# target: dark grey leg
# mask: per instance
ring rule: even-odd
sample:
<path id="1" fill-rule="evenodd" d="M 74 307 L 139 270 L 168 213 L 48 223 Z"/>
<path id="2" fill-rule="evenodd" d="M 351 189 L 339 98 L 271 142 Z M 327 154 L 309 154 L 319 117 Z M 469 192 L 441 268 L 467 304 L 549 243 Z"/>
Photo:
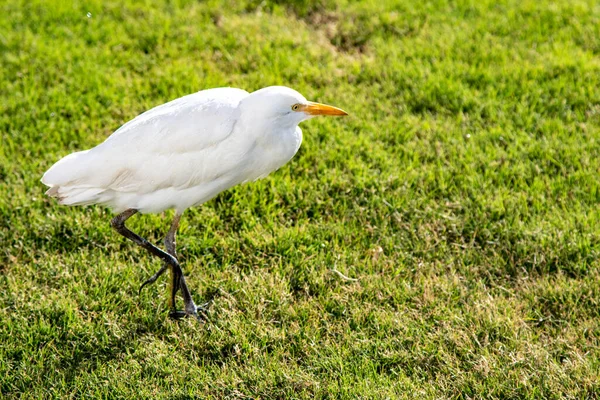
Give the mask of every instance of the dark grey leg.
<path id="1" fill-rule="evenodd" d="M 134 209 L 129 209 L 111 219 L 111 226 L 123 236 L 131 240 L 138 245 L 144 248 L 153 255 L 162 259 L 171 270 L 172 278 L 171 296 L 169 302 L 172 309 L 170 315 L 173 317 L 180 317 L 184 315 L 192 315 L 199 319 L 197 307 L 193 301 L 189 290 L 187 286 L 180 266 L 174 255 L 165 252 L 138 235 L 128 229 L 125 225 L 125 221 L 138 212 Z M 175 295 L 178 289 L 182 289 L 182 294 L 184 299 L 185 311 L 181 312 L 174 311 Z M 174 249 L 174 238 L 175 232 L 173 232 L 173 251 Z M 157 278 L 165 271 L 159 271 Z M 177 227 L 179 221 L 180 215 L 177 219 Z M 171 230 L 174 230 L 172 225 Z"/>
<path id="2" fill-rule="evenodd" d="M 180 213 L 176 212 L 171 226 L 165 238 L 165 245 L 168 253 L 177 259 L 176 250 L 176 243 L 175 239 L 181 217 Z M 173 272 L 171 273 L 170 288 L 170 303 L 173 305 L 175 304 L 175 299 L 177 291 L 179 287 L 177 283 L 177 278 Z M 174 310 L 174 305 L 170 309 Z"/>
<path id="3" fill-rule="evenodd" d="M 175 258 L 177 259 L 175 238 L 181 217 L 180 213 L 176 212 L 173 221 L 165 239 L 165 246 L 168 253 Z M 175 300 L 176 294 L 180 287 L 176 283 L 176 277 L 174 273 L 171 274 L 169 306 L 171 310 L 175 310 Z M 158 271 L 143 283 L 140 287 L 139 292 L 147 285 L 153 283 L 169 268 L 169 264 L 165 262 L 159 271 Z"/>
<path id="4" fill-rule="evenodd" d="M 182 214 L 176 212 L 170 228 L 165 239 L 165 246 L 168 253 L 175 258 L 177 258 L 176 251 L 176 244 L 175 239 L 176 233 L 178 229 L 180 220 Z M 147 285 L 153 283 L 169 268 L 169 264 L 165 262 L 159 271 L 158 271 L 144 282 L 140 287 L 139 292 Z M 171 298 L 169 304 L 171 308 L 174 308 L 175 301 L 175 297 L 176 293 L 179 288 L 174 285 L 174 276 L 172 273 L 171 280 Z"/>

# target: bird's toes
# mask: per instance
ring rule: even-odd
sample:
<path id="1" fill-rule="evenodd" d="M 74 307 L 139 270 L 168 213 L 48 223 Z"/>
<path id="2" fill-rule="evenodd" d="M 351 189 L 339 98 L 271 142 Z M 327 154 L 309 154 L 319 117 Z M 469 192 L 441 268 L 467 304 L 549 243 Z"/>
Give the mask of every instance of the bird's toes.
<path id="1" fill-rule="evenodd" d="M 200 321 L 204 321 L 208 319 L 208 314 L 209 308 L 212 303 L 213 302 L 207 302 L 203 304 L 198 306 L 194 304 L 190 304 L 188 308 L 188 306 L 186 306 L 186 311 L 189 315 L 194 317 Z"/>
<path id="2" fill-rule="evenodd" d="M 139 294 L 141 294 L 141 292 L 144 287 L 153 283 L 165 272 L 168 267 L 169 266 L 165 265 L 162 268 L 149 278 L 141 284 L 140 288 L 139 289 Z"/>
<path id="3" fill-rule="evenodd" d="M 205 322 L 208 318 L 207 317 L 208 309 L 209 311 L 210 301 L 200 306 L 190 305 L 191 306 L 186 306 L 186 310 L 171 310 L 169 313 L 169 317 L 175 320 L 182 319 L 186 317 L 192 317 L 196 319 L 201 322 Z"/>
<path id="4" fill-rule="evenodd" d="M 199 311 L 203 313 L 207 313 L 208 312 L 211 305 L 212 305 L 212 301 L 208 301 L 210 302 L 203 303 L 203 304 L 196 307 L 197 311 Z"/>
<path id="5" fill-rule="evenodd" d="M 188 316 L 189 315 L 186 311 L 178 310 L 172 310 L 169 312 L 169 316 L 171 319 L 178 320 L 182 319 Z"/>

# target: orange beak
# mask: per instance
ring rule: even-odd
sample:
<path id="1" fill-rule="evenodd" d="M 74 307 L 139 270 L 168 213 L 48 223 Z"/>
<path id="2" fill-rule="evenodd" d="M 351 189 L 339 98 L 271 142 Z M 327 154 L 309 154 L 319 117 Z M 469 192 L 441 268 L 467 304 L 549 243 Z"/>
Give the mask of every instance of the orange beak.
<path id="1" fill-rule="evenodd" d="M 344 116 L 349 114 L 339 108 L 323 104 L 312 102 L 310 102 L 306 105 L 301 106 L 298 111 L 302 111 L 310 115 Z"/>

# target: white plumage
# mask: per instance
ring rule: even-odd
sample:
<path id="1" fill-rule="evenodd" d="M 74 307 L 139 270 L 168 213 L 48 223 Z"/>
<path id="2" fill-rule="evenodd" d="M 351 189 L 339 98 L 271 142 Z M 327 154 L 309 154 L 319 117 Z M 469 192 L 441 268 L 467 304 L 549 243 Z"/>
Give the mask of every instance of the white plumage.
<path id="1" fill-rule="evenodd" d="M 104 204 L 121 213 L 111 221 L 118 232 L 163 260 L 166 265 L 142 285 L 154 282 L 166 268 L 171 268 L 172 278 L 170 304 L 173 316 L 188 315 L 197 316 L 197 308 L 193 301 L 176 258 L 175 235 L 181 215 L 185 209 L 205 202 L 234 185 L 266 176 L 289 161 L 299 149 L 303 137 L 298 123 L 317 115 L 347 115 L 344 111 L 334 107 L 308 101 L 299 93 L 286 87 L 274 86 L 251 93 L 230 87 L 206 90 L 177 99 L 147 111 L 124 125 L 101 144 L 89 150 L 73 153 L 61 159 L 43 175 L 42 182 L 51 188 L 46 193 L 58 199 L 61 204 L 70 205 Z M 174 221 L 165 241 L 167 252 L 163 251 L 129 230 L 123 223 L 137 212 L 148 213 L 159 212 L 171 208 L 176 210 Z M 184 297 L 185 312 L 174 311 L 175 293 L 181 289 Z"/>
<path id="2" fill-rule="evenodd" d="M 43 175 L 42 182 L 50 187 L 48 194 L 56 197 L 65 205 L 105 204 L 117 211 L 133 208 L 143 213 L 158 212 L 171 208 L 182 211 L 191 206 L 205 202 L 220 192 L 239 183 L 260 178 L 280 167 L 292 158 L 301 144 L 302 134 L 297 124 L 312 115 L 302 112 L 295 112 L 290 107 L 295 104 L 308 104 L 305 98 L 291 89 L 282 87 L 269 87 L 250 94 L 243 90 L 231 88 L 210 89 L 183 97 L 149 110 L 121 127 L 103 143 L 89 150 L 70 154 L 59 161 Z"/>

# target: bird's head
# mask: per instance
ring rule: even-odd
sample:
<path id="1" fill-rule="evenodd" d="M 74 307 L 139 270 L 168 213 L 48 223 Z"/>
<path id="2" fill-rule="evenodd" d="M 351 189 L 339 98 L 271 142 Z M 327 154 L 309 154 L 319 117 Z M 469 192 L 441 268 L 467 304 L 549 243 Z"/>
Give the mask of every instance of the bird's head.
<path id="1" fill-rule="evenodd" d="M 281 86 L 271 86 L 253 92 L 242 101 L 241 106 L 244 112 L 248 112 L 257 117 L 278 122 L 283 125 L 295 126 L 304 120 L 320 115 L 337 116 L 344 116 L 348 114 L 344 111 L 335 107 L 306 100 L 306 98 L 296 91 L 287 87 Z"/>

